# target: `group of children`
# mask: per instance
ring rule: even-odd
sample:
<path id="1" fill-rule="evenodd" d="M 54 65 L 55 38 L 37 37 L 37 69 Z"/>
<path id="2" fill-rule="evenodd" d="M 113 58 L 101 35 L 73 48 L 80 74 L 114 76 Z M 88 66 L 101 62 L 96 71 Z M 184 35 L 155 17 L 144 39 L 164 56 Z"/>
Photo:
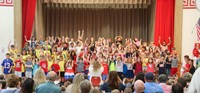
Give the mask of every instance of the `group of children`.
<path id="1" fill-rule="evenodd" d="M 3 72 L 5 74 L 15 73 L 18 77 L 27 77 L 32 78 L 36 70 L 42 68 L 46 75 L 49 71 L 55 71 L 61 78 L 61 82 L 69 78 L 73 78 L 76 73 L 83 73 L 89 76 L 91 75 L 88 69 L 93 61 L 96 60 L 101 63 L 101 65 L 104 69 L 102 73 L 102 80 L 106 81 L 109 71 L 117 71 L 120 78 L 123 79 L 123 78 L 132 79 L 140 72 L 152 72 L 156 75 L 165 74 L 169 76 L 173 76 L 177 73 L 179 61 L 177 53 L 174 47 L 171 52 L 168 49 L 170 42 L 167 45 L 165 41 L 157 46 L 153 43 L 149 43 L 149 46 L 146 41 L 142 43 L 142 40 L 138 40 L 137 38 L 133 39 L 127 39 L 122 44 L 123 38 L 119 36 L 116 37 L 115 40 L 100 38 L 95 42 L 92 37 L 89 42 L 87 38 L 83 42 L 83 34 L 81 37 L 80 30 L 77 42 L 73 38 L 69 39 L 68 37 L 48 37 L 44 40 L 41 39 L 37 40 L 33 37 L 27 41 L 23 48 L 21 53 L 18 53 L 14 45 L 9 45 L 9 53 L 6 54 L 6 59 L 2 62 Z M 189 72 L 193 65 L 191 65 L 193 61 L 187 56 L 185 56 L 186 65 L 183 66 L 184 72 Z"/>

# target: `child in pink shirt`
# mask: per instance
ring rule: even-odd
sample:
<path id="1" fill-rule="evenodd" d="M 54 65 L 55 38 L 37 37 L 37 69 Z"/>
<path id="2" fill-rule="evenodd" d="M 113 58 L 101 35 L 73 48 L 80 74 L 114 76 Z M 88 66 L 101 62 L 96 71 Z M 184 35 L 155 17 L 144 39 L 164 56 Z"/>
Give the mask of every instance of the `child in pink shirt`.
<path id="1" fill-rule="evenodd" d="M 153 62 L 153 59 L 151 58 L 149 58 L 147 65 L 147 72 L 151 72 L 154 73 L 155 65 Z"/>

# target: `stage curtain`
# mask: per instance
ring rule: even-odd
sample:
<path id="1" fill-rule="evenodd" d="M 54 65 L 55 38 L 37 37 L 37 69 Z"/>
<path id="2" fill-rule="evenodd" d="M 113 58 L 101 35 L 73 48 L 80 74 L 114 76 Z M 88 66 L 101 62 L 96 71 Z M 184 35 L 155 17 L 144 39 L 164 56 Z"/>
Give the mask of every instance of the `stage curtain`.
<path id="1" fill-rule="evenodd" d="M 161 37 L 161 44 L 164 41 L 169 42 L 169 37 L 171 37 L 171 42 L 172 40 L 170 47 L 169 46 L 170 50 L 171 50 L 171 49 L 174 45 L 174 18 L 175 4 L 175 0 L 156 0 L 156 14 L 155 27 L 154 38 L 154 42 L 155 42 L 157 46 L 158 44 L 159 37 Z"/>
<path id="2" fill-rule="evenodd" d="M 50 36 L 68 36 L 68 37 L 77 39 L 78 34 L 78 30 L 83 30 L 85 31 L 84 38 L 88 38 L 95 37 L 93 38 L 97 39 L 100 37 L 102 37 L 114 39 L 114 37 L 119 35 L 125 38 L 131 38 L 133 39 L 135 37 L 143 39 L 143 41 L 148 41 L 148 37 L 149 25 L 152 24 L 150 21 L 152 15 L 150 9 L 146 8 L 130 9 L 117 9 L 109 8 L 105 9 L 79 8 L 68 8 L 61 6 L 63 5 L 53 3 L 49 4 L 43 3 L 43 20 L 45 32 L 44 33 L 45 37 Z"/>
<path id="3" fill-rule="evenodd" d="M 22 46 L 24 46 L 25 40 L 24 36 L 26 36 L 29 41 L 30 38 L 32 33 L 33 27 L 34 18 L 35 14 L 36 0 L 22 0 Z"/>

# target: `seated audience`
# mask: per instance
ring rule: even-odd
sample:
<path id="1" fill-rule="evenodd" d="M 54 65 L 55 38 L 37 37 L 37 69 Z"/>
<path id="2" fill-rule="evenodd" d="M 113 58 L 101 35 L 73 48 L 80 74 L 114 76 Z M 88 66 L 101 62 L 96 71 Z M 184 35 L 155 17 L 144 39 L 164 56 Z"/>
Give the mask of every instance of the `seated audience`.
<path id="1" fill-rule="evenodd" d="M 53 71 L 50 71 L 47 75 L 47 82 L 39 85 L 36 89 L 36 93 L 60 93 L 61 92 L 61 88 L 55 85 L 54 82 L 57 78 L 57 74 Z"/>

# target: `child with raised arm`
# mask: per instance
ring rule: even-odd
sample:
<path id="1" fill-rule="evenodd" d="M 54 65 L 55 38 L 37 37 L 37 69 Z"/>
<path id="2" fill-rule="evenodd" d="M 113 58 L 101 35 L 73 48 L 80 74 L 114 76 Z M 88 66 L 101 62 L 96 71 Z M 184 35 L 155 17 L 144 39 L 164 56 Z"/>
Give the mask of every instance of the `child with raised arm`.
<path id="1" fill-rule="evenodd" d="M 69 59 L 65 65 L 65 69 L 66 67 L 65 72 L 65 78 L 66 80 L 70 78 L 74 78 L 74 72 L 73 68 L 74 64 L 73 65 L 73 60 Z"/>
<path id="2" fill-rule="evenodd" d="M 56 75 L 59 75 L 60 66 L 59 65 L 59 59 L 56 59 L 52 65 L 51 66 L 51 71 L 53 71 L 58 74 Z"/>
<path id="3" fill-rule="evenodd" d="M 59 60 L 59 64 L 58 62 L 60 69 L 59 70 L 61 81 L 62 82 L 64 82 L 64 78 L 65 70 L 65 61 L 64 61 L 62 56 L 60 56 Z"/>

